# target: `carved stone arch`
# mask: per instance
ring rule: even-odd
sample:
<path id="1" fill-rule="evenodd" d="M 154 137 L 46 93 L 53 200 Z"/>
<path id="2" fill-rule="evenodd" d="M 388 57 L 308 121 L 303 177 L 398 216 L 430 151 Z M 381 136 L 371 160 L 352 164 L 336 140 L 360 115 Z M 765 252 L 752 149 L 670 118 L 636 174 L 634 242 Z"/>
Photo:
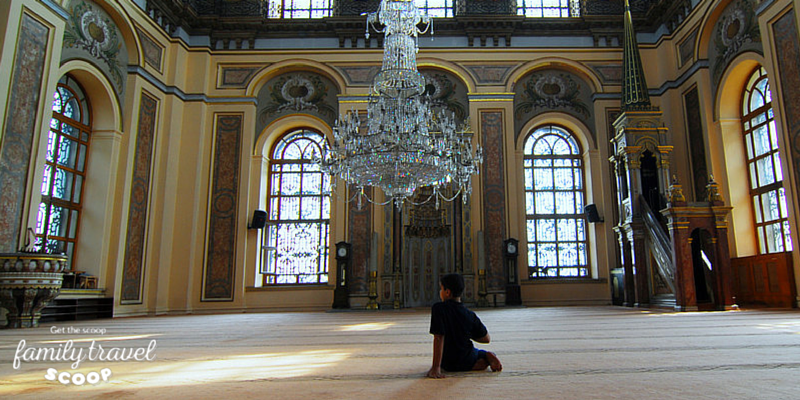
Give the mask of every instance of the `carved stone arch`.
<path id="1" fill-rule="evenodd" d="M 557 60 L 548 62 L 539 61 L 526 64 L 529 68 L 525 70 L 521 68 L 511 77 L 512 82 L 507 87 L 514 95 L 514 131 L 517 136 L 521 135 L 523 131 L 522 126 L 532 118 L 554 111 L 572 115 L 581 121 L 587 126 L 595 126 L 595 117 L 593 97 L 601 87 L 594 74 L 579 64 L 571 61 Z M 593 141 L 597 140 L 595 131 L 587 130 Z"/>
<path id="2" fill-rule="evenodd" d="M 260 132 L 274 121 L 292 115 L 307 115 L 321 119 L 326 124 L 330 126 L 334 125 L 340 114 L 339 96 L 340 92 L 336 81 L 317 69 L 295 64 L 278 69 L 268 69 L 275 73 L 265 75 L 258 80 L 260 89 L 256 94 L 258 106 L 256 116 L 256 130 Z"/>
<path id="3" fill-rule="evenodd" d="M 757 0 L 720 0 L 708 12 L 700 31 L 697 49 L 698 60 L 703 59 L 708 60 L 709 66 L 708 70 L 712 94 L 716 96 L 723 75 L 731 63 L 743 53 L 752 52 L 763 54 L 762 36 L 755 9 Z"/>
<path id="4" fill-rule="evenodd" d="M 590 132 L 590 128 L 580 120 L 569 114 L 558 112 L 553 112 L 538 115 L 525 123 L 520 131 L 521 133 L 515 139 L 515 148 L 519 151 L 523 150 L 524 143 L 529 133 L 538 127 L 544 125 L 557 125 L 565 128 L 577 139 L 583 153 L 596 148 L 596 144 Z"/>
<path id="5" fill-rule="evenodd" d="M 137 36 L 134 30 L 134 23 L 127 11 L 121 8 L 119 2 L 114 2 L 107 0 L 96 0 L 95 4 L 102 8 L 114 21 L 122 36 L 126 45 L 129 64 L 138 65 L 142 65 L 143 59 L 141 56 L 141 45 Z M 83 1 L 88 2 L 92 1 L 78 0 L 71 0 L 63 7 L 67 9 L 71 8 L 73 4 Z"/>
<path id="6" fill-rule="evenodd" d="M 113 283 L 118 272 L 113 256 L 95 244 L 105 240 L 113 235 L 115 226 L 124 226 L 123 218 L 115 207 L 121 200 L 122 194 L 116 180 L 116 171 L 122 170 L 129 162 L 128 154 L 121 151 L 122 143 L 131 137 L 124 132 L 122 109 L 114 85 L 96 65 L 86 60 L 75 59 L 66 62 L 60 66 L 57 73 L 59 79 L 67 74 L 79 84 L 86 97 L 91 117 L 90 138 L 85 164 L 80 216 L 80 231 L 75 246 L 77 257 L 77 264 L 72 268 L 82 270 L 93 276 L 97 277 L 98 287 L 107 288 L 113 287 Z M 37 169 L 37 178 L 41 179 L 42 173 Z M 40 166 L 45 164 L 42 159 Z"/>
<path id="7" fill-rule="evenodd" d="M 725 9 L 733 0 L 718 0 L 709 2 L 705 6 L 700 4 L 700 7 L 705 7 L 703 18 L 698 31 L 697 44 L 695 48 L 695 60 L 708 59 L 708 54 L 709 44 L 712 40 L 714 27 L 720 16 Z"/>
<path id="8" fill-rule="evenodd" d="M 445 110 L 453 113 L 456 123 L 461 123 L 469 118 L 469 84 L 464 80 L 463 71 L 454 70 L 450 68 L 446 68 L 439 65 L 423 63 L 418 69 L 425 79 L 425 94 L 430 101 L 430 106 L 433 111 Z"/>
<path id="9" fill-rule="evenodd" d="M 471 74 L 461 66 L 444 60 L 431 58 L 420 58 L 417 63 L 418 67 L 423 69 L 425 68 L 438 69 L 446 71 L 460 78 L 461 83 L 466 87 L 468 93 L 474 93 L 476 89 L 476 83 Z"/>
<path id="10" fill-rule="evenodd" d="M 123 122 L 121 113 L 120 102 L 114 89 L 113 85 L 101 71 L 93 64 L 83 60 L 71 60 L 61 65 L 59 69 L 59 78 L 69 73 L 81 84 L 88 97 L 92 107 L 93 122 L 92 126 L 94 130 L 111 131 L 117 132 L 121 134 L 123 130 L 122 126 Z"/>
<path id="11" fill-rule="evenodd" d="M 62 44 L 61 62 L 65 63 L 72 60 L 79 59 L 85 60 L 96 65 L 109 78 L 120 98 L 124 96 L 125 89 L 127 82 L 127 65 L 139 65 L 142 60 L 139 40 L 134 31 L 133 24 L 125 10 L 118 8 L 120 6 L 108 1 L 72 0 L 64 6 L 67 16 Z"/>
<path id="12" fill-rule="evenodd" d="M 635 154 L 637 160 L 643 156 L 644 152 L 649 150 L 657 159 L 657 161 L 660 161 L 662 154 L 663 154 L 655 138 L 646 136 L 638 138 L 634 145 L 639 148 Z"/>
<path id="13" fill-rule="evenodd" d="M 334 82 L 336 86 L 336 90 L 341 94 L 345 93 L 347 86 L 346 80 L 339 71 L 325 64 L 309 59 L 289 59 L 268 66 L 253 76 L 248 85 L 246 91 L 246 96 L 256 96 L 267 82 L 275 76 L 291 72 L 296 72 L 301 71 L 319 74 Z"/>
<path id="14" fill-rule="evenodd" d="M 758 68 L 764 65 L 763 60 L 758 54 L 750 52 L 742 54 L 731 62 L 724 73 L 714 100 L 713 113 L 716 123 L 716 129 L 709 129 L 709 143 L 719 143 L 719 146 L 710 146 L 709 150 L 712 163 L 725 167 L 715 171 L 715 179 L 723 190 L 723 196 L 733 208 L 729 217 L 730 224 L 739 232 L 755 232 L 752 203 L 748 185 L 735 184 L 739 182 L 746 182 L 748 173 L 745 156 L 746 152 L 743 136 L 742 113 L 742 102 L 745 89 L 751 75 Z M 740 255 L 758 254 L 758 244 L 755 239 L 755 234 L 738 234 L 734 236 L 736 252 Z"/>
<path id="15" fill-rule="evenodd" d="M 575 74 L 582 77 L 585 81 L 591 83 L 591 90 L 595 93 L 600 93 L 604 91 L 601 79 L 594 70 L 583 64 L 569 59 L 556 57 L 549 57 L 532 61 L 519 66 L 509 75 L 506 84 L 506 91 L 513 92 L 516 85 L 520 80 L 529 74 L 538 70 L 547 69 L 561 69 Z"/>
<path id="16" fill-rule="evenodd" d="M 270 156 L 269 151 L 277 140 L 285 133 L 293 130 L 304 129 L 309 129 L 323 134 L 329 143 L 333 140 L 333 132 L 331 127 L 321 119 L 317 117 L 305 114 L 294 114 L 279 118 L 268 125 L 262 131 L 258 132 L 253 151 L 253 156 L 261 156 L 268 159 Z"/>
<path id="17" fill-rule="evenodd" d="M 763 56 L 754 52 L 747 52 L 740 55 L 730 62 L 723 73 L 714 101 L 714 120 L 737 119 L 741 118 L 741 101 L 747 81 L 754 70 L 761 66 L 766 65 Z"/>

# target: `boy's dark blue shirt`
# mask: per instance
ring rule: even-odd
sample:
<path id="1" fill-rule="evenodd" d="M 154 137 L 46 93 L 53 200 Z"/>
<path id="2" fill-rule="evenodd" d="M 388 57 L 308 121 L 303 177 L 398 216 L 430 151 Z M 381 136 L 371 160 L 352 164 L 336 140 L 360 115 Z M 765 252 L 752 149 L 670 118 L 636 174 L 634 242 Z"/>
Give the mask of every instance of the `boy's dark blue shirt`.
<path id="1" fill-rule="evenodd" d="M 462 303 L 452 300 L 437 303 L 432 306 L 430 330 L 431 334 L 444 336 L 444 345 L 442 361 L 442 368 L 450 371 L 469 370 L 477 360 L 477 355 L 471 339 L 478 339 L 484 337 L 487 333 L 487 329 L 475 313 L 465 307 Z"/>

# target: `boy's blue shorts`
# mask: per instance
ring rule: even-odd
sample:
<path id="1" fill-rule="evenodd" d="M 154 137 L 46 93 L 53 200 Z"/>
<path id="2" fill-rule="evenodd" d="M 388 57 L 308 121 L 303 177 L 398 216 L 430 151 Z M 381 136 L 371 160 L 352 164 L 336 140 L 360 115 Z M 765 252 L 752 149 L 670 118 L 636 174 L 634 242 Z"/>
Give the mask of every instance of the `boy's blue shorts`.
<path id="1" fill-rule="evenodd" d="M 460 361 L 455 363 L 446 363 L 443 359 L 442 367 L 444 370 L 452 372 L 465 371 L 471 371 L 478 360 L 487 358 L 486 351 L 477 349 L 473 349 L 471 354 Z"/>

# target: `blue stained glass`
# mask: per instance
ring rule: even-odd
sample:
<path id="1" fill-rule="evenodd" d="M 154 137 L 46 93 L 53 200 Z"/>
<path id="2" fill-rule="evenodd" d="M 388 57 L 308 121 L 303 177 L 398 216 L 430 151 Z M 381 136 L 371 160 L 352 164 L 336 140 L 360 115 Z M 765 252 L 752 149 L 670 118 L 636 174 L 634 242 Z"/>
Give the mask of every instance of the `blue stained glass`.
<path id="1" fill-rule="evenodd" d="M 565 168 L 557 168 L 553 170 L 554 174 L 554 183 L 555 181 L 554 189 L 559 190 L 572 190 L 575 186 L 573 179 L 573 170 Z"/>
<path id="2" fill-rule="evenodd" d="M 535 195 L 536 200 L 535 205 L 535 214 L 554 214 L 556 210 L 555 209 L 555 201 L 553 192 L 536 192 Z"/>
<path id="3" fill-rule="evenodd" d="M 571 191 L 567 192 L 555 192 L 556 200 L 556 207 L 555 214 L 575 214 L 579 211 L 576 209 L 575 200 L 575 196 L 574 192 Z"/>
<path id="4" fill-rule="evenodd" d="M 322 189 L 322 173 L 306 173 L 302 175 L 302 194 L 321 194 L 323 190 Z"/>
<path id="5" fill-rule="evenodd" d="M 540 220 L 537 220 L 537 227 L 536 236 L 539 242 L 552 242 L 556 240 L 555 224 L 555 220 L 549 219 L 544 219 Z"/>
<path id="6" fill-rule="evenodd" d="M 576 140 L 569 132 L 555 126 L 545 126 L 532 132 L 525 141 L 525 167 L 527 230 L 529 271 L 531 278 L 588 277 L 588 270 L 585 266 L 587 261 L 585 222 L 581 215 L 584 205 L 583 192 L 581 152 Z"/>
<path id="7" fill-rule="evenodd" d="M 551 169 L 534 169 L 533 172 L 535 183 L 534 189 L 539 191 L 546 190 L 552 190 L 554 187 L 552 171 Z"/>
<path id="8" fill-rule="evenodd" d="M 270 228 L 266 233 L 264 241 L 266 245 L 277 249 L 273 259 L 262 259 L 262 284 L 268 285 L 289 284 L 312 284 L 327 283 L 327 260 L 329 237 L 329 221 L 331 208 L 330 189 L 330 178 L 320 172 L 318 167 L 310 162 L 312 158 L 321 154 L 321 146 L 325 141 L 322 135 L 308 131 L 297 131 L 284 136 L 277 144 L 273 152 L 273 165 L 278 167 L 271 169 L 270 178 L 273 188 L 270 195 Z"/>
<path id="9" fill-rule="evenodd" d="M 535 214 L 536 212 L 535 201 L 535 197 L 533 192 L 526 192 L 525 196 L 526 198 L 526 214 L 531 215 Z"/>
<path id="10" fill-rule="evenodd" d="M 41 194 L 46 196 L 50 194 L 50 189 L 52 182 L 52 171 L 53 167 L 46 164 L 44 168 L 43 179 L 41 189 Z"/>
<path id="11" fill-rule="evenodd" d="M 757 237 L 761 253 L 781 252 L 792 248 L 790 235 L 783 225 L 788 224 L 786 210 L 785 197 L 782 186 L 783 176 L 780 154 L 778 134 L 771 102 L 771 94 L 768 80 L 764 68 L 760 68 L 751 75 L 742 103 L 744 111 L 743 120 L 750 186 Z"/>
<path id="12" fill-rule="evenodd" d="M 56 168 L 54 176 L 54 181 L 52 195 L 54 197 L 66 200 L 71 200 L 72 178 L 73 174 L 69 172 L 62 169 Z"/>

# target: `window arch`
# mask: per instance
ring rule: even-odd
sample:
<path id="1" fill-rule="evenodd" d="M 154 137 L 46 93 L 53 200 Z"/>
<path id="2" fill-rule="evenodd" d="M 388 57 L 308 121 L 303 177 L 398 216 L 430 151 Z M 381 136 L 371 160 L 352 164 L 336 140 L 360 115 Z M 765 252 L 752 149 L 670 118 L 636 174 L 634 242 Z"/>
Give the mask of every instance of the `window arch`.
<path id="1" fill-rule="evenodd" d="M 761 254 L 791 251 L 792 247 L 781 164 L 777 126 L 774 120 L 769 82 L 765 69 L 759 66 L 751 75 L 745 88 L 742 101 L 742 119 L 750 194 L 752 202 L 757 237 Z"/>
<path id="2" fill-rule="evenodd" d="M 575 137 L 565 129 L 554 125 L 547 125 L 535 129 L 526 139 L 524 145 L 524 172 L 526 219 L 528 250 L 528 271 L 530 279 L 589 277 L 587 256 L 586 222 L 583 211 L 585 202 L 583 162 L 581 156 L 581 150 Z"/>
<path id="3" fill-rule="evenodd" d="M 267 18 L 273 19 L 316 19 L 332 16 L 332 0 L 268 0 L 266 12 Z"/>
<path id="4" fill-rule="evenodd" d="M 580 0 L 517 0 L 517 15 L 522 15 L 526 17 L 541 18 L 555 18 L 580 17 Z"/>
<path id="5" fill-rule="evenodd" d="M 268 175 L 268 213 L 267 224 L 263 237 L 263 256 L 261 262 L 262 285 L 321 284 L 328 282 L 329 229 L 330 221 L 330 177 L 321 171 L 318 165 L 312 162 L 313 158 L 322 154 L 322 149 L 326 144 L 324 135 L 308 130 L 297 130 L 285 134 L 273 147 Z"/>
<path id="6" fill-rule="evenodd" d="M 83 190 L 86 177 L 86 170 L 91 134 L 91 110 L 84 90 L 71 76 L 66 75 L 59 80 L 52 102 L 52 114 L 47 141 L 47 148 L 41 188 L 41 200 L 37 216 L 36 237 L 36 248 L 40 251 L 43 245 L 47 253 L 55 254 L 62 253 L 67 255 L 71 263 L 75 260 L 75 247 L 78 240 L 80 216 L 83 202 Z"/>

